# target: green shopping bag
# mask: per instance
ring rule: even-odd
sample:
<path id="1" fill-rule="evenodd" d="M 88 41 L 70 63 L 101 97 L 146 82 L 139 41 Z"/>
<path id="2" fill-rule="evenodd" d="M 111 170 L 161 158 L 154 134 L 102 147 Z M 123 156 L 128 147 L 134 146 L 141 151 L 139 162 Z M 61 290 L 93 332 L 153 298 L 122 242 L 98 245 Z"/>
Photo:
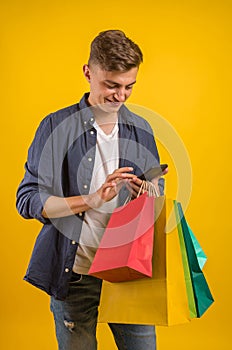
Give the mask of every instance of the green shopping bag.
<path id="1" fill-rule="evenodd" d="M 184 216 L 181 204 L 174 201 L 174 205 L 176 212 L 179 216 L 180 221 L 187 255 L 189 268 L 192 284 L 197 314 L 197 317 L 201 317 L 205 312 L 212 304 L 214 301 L 208 285 L 204 275 L 201 268 L 202 264 L 199 261 L 189 229 L 189 227 Z"/>
<path id="2" fill-rule="evenodd" d="M 198 241 L 194 235 L 192 231 L 187 222 L 186 222 L 190 236 L 192 241 L 197 258 L 200 267 L 202 270 L 207 260 L 206 254 L 205 254 Z"/>
<path id="3" fill-rule="evenodd" d="M 190 315 L 191 318 L 195 318 L 197 317 L 197 313 L 194 294 L 190 270 L 187 253 L 184 238 L 182 227 L 179 214 L 178 207 L 176 204 L 176 201 L 174 201 L 174 206 L 176 221 L 178 232 L 180 246 L 182 259 L 183 267 L 185 278 L 187 296 L 188 300 L 188 304 Z"/>

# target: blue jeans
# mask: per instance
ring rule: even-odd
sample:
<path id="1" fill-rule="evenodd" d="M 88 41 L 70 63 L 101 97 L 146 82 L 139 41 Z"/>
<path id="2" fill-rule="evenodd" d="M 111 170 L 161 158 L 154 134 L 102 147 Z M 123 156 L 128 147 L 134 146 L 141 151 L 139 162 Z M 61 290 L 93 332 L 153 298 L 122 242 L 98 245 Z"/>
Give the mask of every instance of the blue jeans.
<path id="1" fill-rule="evenodd" d="M 51 298 L 51 310 L 54 315 L 56 330 L 56 334 L 59 347 L 59 350 L 97 350 L 96 330 L 98 311 L 102 281 L 94 277 L 85 275 L 79 275 L 73 273 L 73 277 L 70 283 L 68 296 L 65 301 L 62 301 Z M 117 346 L 119 350 L 156 350 L 156 342 L 155 327 L 147 325 L 119 324 L 110 323 L 109 326 L 113 334 Z"/>

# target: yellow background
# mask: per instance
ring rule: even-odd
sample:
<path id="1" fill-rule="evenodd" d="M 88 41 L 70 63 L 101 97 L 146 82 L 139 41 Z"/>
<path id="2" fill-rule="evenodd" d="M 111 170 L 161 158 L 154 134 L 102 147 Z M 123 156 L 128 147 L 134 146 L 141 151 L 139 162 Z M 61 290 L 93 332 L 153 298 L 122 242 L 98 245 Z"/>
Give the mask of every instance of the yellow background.
<path id="1" fill-rule="evenodd" d="M 82 75 L 82 66 L 88 58 L 90 41 L 102 30 L 118 28 L 123 30 L 140 45 L 144 53 L 144 63 L 140 70 L 138 80 L 130 101 L 157 111 L 171 123 L 185 143 L 191 160 L 193 175 L 192 197 L 186 215 L 191 226 L 208 255 L 208 261 L 205 272 L 216 301 L 210 309 L 202 318 L 187 325 L 170 328 L 157 328 L 159 350 L 175 349 L 226 350 L 231 346 L 231 228 L 231 145 L 230 141 L 231 125 L 231 1 L 200 0 L 138 1 L 93 1 L 61 0 L 22 1 L 10 0 L 1 3 L 1 106 L 1 253 L 1 306 L 0 349 L 56 349 L 52 316 L 49 311 L 49 300 L 46 294 L 34 288 L 22 280 L 40 224 L 35 221 L 26 221 L 19 217 L 15 209 L 15 192 L 24 172 L 23 168 L 28 148 L 40 120 L 49 113 L 79 100 L 88 87 Z M 101 325 L 98 330 L 100 350 L 115 349 L 110 333 L 105 325 Z M 176 181 L 174 168 L 171 164 L 167 182 L 167 195 L 175 194 Z M 161 146 L 161 155 L 164 163 L 168 157 Z"/>

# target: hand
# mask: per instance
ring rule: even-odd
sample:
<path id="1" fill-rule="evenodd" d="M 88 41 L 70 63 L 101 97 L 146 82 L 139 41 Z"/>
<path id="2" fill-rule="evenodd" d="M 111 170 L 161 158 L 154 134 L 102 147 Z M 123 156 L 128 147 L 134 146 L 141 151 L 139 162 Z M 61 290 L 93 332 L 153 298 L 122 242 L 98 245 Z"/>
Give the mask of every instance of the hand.
<path id="1" fill-rule="evenodd" d="M 131 194 L 133 199 L 137 197 L 140 191 L 140 195 L 147 191 L 145 189 L 141 191 L 140 190 L 142 184 L 142 180 L 141 180 L 137 177 L 135 177 L 133 178 L 127 182 L 127 187 Z M 158 182 L 161 176 L 162 176 L 168 173 L 168 168 L 166 168 L 162 173 L 162 174 L 152 179 L 151 182 L 155 185 L 156 191 L 157 189 L 158 194 L 160 194 Z"/>
<path id="2" fill-rule="evenodd" d="M 127 189 L 129 190 L 132 199 L 137 198 L 143 181 L 137 177 L 134 176 L 132 179 L 127 181 L 126 183 Z M 142 190 L 140 194 L 142 194 L 145 192 L 143 191 Z"/>
<path id="3" fill-rule="evenodd" d="M 161 176 L 166 175 L 168 172 L 168 166 L 162 173 L 161 175 L 156 177 L 151 180 L 151 181 L 154 185 L 157 191 L 158 195 L 160 195 L 160 191 L 158 182 Z"/>
<path id="4" fill-rule="evenodd" d="M 121 167 L 123 168 L 116 169 L 112 174 L 108 175 L 106 179 L 104 184 L 101 187 L 96 193 L 96 194 L 99 198 L 101 202 L 107 202 L 114 198 L 118 193 L 122 186 L 129 180 L 136 179 L 137 177 L 133 174 L 128 173 L 134 169 L 131 167 Z"/>

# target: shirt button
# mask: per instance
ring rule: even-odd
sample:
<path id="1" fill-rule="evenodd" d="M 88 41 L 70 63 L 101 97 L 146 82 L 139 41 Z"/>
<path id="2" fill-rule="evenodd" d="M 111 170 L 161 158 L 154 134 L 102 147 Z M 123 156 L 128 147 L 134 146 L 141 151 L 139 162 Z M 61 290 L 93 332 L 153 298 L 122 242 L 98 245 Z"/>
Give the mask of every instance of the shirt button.
<path id="1" fill-rule="evenodd" d="M 90 158 L 89 156 L 88 161 L 91 162 L 92 160 L 91 156 Z"/>
<path id="2" fill-rule="evenodd" d="M 86 185 L 83 186 L 85 190 L 86 189 L 89 187 Z"/>
<path id="3" fill-rule="evenodd" d="M 65 271 L 66 273 L 69 272 L 69 268 L 65 268 Z"/>
<path id="4" fill-rule="evenodd" d="M 77 244 L 76 243 L 73 239 L 72 244 L 73 245 Z"/>
<path id="5" fill-rule="evenodd" d="M 87 123 L 87 121 L 84 121 L 85 126 Z"/>
<path id="6" fill-rule="evenodd" d="M 91 130 L 90 133 L 92 135 L 94 135 L 94 131 Z"/>
<path id="7" fill-rule="evenodd" d="M 94 118 L 91 118 L 90 121 L 94 121 Z"/>
<path id="8" fill-rule="evenodd" d="M 77 215 L 82 216 L 84 214 L 81 212 Z"/>

